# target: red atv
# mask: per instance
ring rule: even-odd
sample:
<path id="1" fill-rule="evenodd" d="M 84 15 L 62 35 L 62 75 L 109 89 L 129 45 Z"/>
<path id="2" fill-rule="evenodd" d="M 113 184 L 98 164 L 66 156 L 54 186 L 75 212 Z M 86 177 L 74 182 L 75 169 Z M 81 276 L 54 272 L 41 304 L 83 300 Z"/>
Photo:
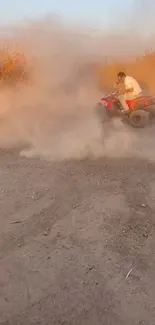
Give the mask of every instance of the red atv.
<path id="1" fill-rule="evenodd" d="M 129 112 L 126 116 L 126 118 L 130 124 L 134 127 L 139 128 L 146 126 L 149 121 L 155 114 L 155 96 L 145 96 L 141 95 L 143 96 L 137 98 L 133 100 L 127 100 L 126 103 L 128 104 L 129 108 Z M 101 99 L 99 103 L 102 108 L 106 109 L 106 111 L 109 117 L 117 116 L 118 115 L 122 115 L 123 109 L 123 108 L 119 100 L 115 94 L 112 94 L 102 98 Z"/>

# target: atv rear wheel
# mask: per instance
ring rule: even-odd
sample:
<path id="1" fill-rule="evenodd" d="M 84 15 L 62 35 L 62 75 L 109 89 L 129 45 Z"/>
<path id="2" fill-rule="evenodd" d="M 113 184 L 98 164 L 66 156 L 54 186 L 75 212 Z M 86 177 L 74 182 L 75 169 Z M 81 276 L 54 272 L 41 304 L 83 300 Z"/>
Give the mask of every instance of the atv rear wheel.
<path id="1" fill-rule="evenodd" d="M 138 109 L 140 110 L 136 110 L 132 112 L 131 113 L 129 117 L 129 123 L 134 127 L 138 128 L 142 128 L 146 126 L 149 120 L 149 117 L 150 113 L 146 111 L 142 110 Z"/>

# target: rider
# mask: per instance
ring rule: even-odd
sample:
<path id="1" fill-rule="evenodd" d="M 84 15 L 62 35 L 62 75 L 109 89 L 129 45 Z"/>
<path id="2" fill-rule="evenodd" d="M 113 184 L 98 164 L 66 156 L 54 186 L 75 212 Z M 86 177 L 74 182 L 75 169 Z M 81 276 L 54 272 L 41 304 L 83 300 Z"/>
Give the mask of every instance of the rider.
<path id="1" fill-rule="evenodd" d="M 122 106 L 124 111 L 127 112 L 129 111 L 129 108 L 126 102 L 126 100 L 132 100 L 137 98 L 141 96 L 142 92 L 142 90 L 140 86 L 136 80 L 133 77 L 129 76 L 125 76 L 127 75 L 123 72 L 119 72 L 117 75 L 117 79 L 116 83 L 115 88 L 117 88 L 118 98 L 121 103 Z"/>

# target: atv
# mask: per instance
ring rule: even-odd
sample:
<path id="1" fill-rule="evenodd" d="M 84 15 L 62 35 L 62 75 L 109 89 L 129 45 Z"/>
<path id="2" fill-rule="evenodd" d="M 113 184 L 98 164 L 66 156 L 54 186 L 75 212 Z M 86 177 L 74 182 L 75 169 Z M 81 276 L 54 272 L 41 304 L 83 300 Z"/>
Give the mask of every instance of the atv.
<path id="1" fill-rule="evenodd" d="M 150 119 L 152 119 L 155 114 L 155 96 L 142 96 L 137 98 L 133 100 L 126 100 L 126 104 L 127 103 L 129 108 L 129 112 L 128 113 L 124 115 L 124 111 L 122 106 L 117 96 L 114 93 L 104 97 L 100 99 L 99 105 L 101 108 L 101 112 L 103 108 L 106 112 L 106 115 L 110 117 L 118 116 L 118 115 L 122 116 L 123 115 L 130 125 L 137 128 L 141 128 L 145 127 L 148 123 Z"/>

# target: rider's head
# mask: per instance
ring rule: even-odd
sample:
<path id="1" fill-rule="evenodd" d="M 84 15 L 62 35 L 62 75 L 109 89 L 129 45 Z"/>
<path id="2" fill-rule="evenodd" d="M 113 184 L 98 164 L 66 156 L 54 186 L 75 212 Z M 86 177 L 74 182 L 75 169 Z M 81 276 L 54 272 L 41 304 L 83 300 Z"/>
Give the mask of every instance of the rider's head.
<path id="1" fill-rule="evenodd" d="M 117 81 L 119 82 L 123 82 L 126 76 L 127 75 L 123 72 L 119 72 L 117 75 Z"/>

